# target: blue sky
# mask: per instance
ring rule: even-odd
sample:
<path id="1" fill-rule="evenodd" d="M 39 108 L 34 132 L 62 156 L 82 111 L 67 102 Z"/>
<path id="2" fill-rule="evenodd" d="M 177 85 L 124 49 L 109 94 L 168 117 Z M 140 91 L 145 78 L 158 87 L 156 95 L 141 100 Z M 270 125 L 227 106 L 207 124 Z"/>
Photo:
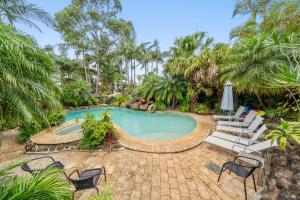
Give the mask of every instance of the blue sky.
<path id="1" fill-rule="evenodd" d="M 137 35 L 137 43 L 151 41 L 158 39 L 163 50 L 168 50 L 172 45 L 175 38 L 194 33 L 197 31 L 204 31 L 214 38 L 216 42 L 222 42 L 229 43 L 229 33 L 232 28 L 239 25 L 246 20 L 241 17 L 231 18 L 235 0 L 121 0 L 123 8 L 123 10 L 120 17 L 133 22 Z M 40 24 L 38 25 L 43 29 L 43 34 L 33 29 L 18 24 L 18 28 L 31 35 L 33 35 L 42 47 L 49 43 L 53 45 L 62 42 L 62 38 L 60 34 Z M 27 2 L 36 4 L 53 15 L 57 12 L 61 10 L 69 4 L 71 0 L 27 0 Z"/>

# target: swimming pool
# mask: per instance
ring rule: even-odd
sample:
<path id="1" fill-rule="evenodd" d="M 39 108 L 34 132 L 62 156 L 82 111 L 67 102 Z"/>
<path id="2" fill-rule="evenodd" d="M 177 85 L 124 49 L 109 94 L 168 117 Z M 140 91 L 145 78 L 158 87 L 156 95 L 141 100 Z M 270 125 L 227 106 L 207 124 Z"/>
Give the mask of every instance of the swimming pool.
<path id="1" fill-rule="evenodd" d="M 85 118 L 86 114 L 89 113 L 93 114 L 96 118 L 100 118 L 100 114 L 105 111 L 110 111 L 112 114 L 112 121 L 120 127 L 130 135 L 136 138 L 147 141 L 168 141 L 177 139 L 191 133 L 196 126 L 196 121 L 190 116 L 182 114 L 161 112 L 157 112 L 153 114 L 147 112 L 141 111 L 137 111 L 124 108 L 94 108 L 72 111 L 67 112 L 66 121 L 77 119 Z"/>

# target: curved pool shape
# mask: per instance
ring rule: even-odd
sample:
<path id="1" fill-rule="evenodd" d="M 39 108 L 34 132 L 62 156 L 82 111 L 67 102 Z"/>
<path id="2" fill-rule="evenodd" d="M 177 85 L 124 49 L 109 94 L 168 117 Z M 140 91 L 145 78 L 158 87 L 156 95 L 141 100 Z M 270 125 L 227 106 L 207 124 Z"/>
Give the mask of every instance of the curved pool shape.
<path id="1" fill-rule="evenodd" d="M 73 124 L 65 127 L 56 131 L 55 134 L 60 135 L 64 135 L 77 134 L 81 133 L 81 126 L 82 122 L 78 122 L 80 123 Z"/>
<path id="2" fill-rule="evenodd" d="M 168 141 L 177 139 L 191 133 L 196 126 L 196 121 L 191 117 L 183 114 L 171 113 L 158 112 L 153 114 L 147 112 L 141 111 L 137 111 L 124 108 L 92 108 L 90 109 L 86 109 L 67 112 L 66 121 L 76 119 L 85 118 L 87 113 L 93 114 L 96 118 L 100 119 L 100 114 L 105 111 L 110 111 L 112 114 L 112 121 L 117 125 L 122 128 L 125 132 L 134 137 L 142 140 L 151 141 Z"/>

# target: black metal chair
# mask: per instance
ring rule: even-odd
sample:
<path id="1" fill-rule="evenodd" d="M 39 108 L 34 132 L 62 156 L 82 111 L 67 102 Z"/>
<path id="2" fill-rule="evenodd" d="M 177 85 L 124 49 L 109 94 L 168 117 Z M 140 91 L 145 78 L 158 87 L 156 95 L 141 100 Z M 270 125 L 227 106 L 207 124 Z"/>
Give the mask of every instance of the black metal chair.
<path id="1" fill-rule="evenodd" d="M 102 168 L 98 168 L 85 170 L 80 173 L 77 169 L 71 172 L 71 174 L 66 178 L 71 182 L 72 182 L 75 187 L 75 192 L 78 191 L 92 188 L 96 189 L 97 193 L 99 193 L 99 191 L 97 187 L 97 184 L 102 174 L 103 175 L 104 173 L 105 182 L 106 180 L 106 173 L 104 165 Z M 77 172 L 78 178 L 75 179 L 71 176 L 76 172 Z"/>
<path id="2" fill-rule="evenodd" d="M 224 171 L 227 169 L 229 170 L 229 174 L 232 172 L 239 176 L 244 178 L 244 183 L 245 199 L 247 200 L 247 196 L 246 181 L 247 178 L 252 175 L 254 186 L 255 191 L 257 191 L 256 188 L 255 179 L 254 174 L 253 174 L 256 169 L 261 167 L 262 166 L 262 162 L 259 160 L 253 158 L 242 156 L 236 156 L 233 161 L 229 161 L 224 163 L 222 167 L 221 172 L 218 178 L 218 183 L 220 179 L 223 171 Z M 252 160 L 254 162 L 248 165 L 244 165 L 238 164 L 236 161 L 240 158 L 244 158 Z"/>
<path id="3" fill-rule="evenodd" d="M 35 158 L 30 160 L 30 162 L 26 163 L 24 163 L 21 167 L 21 169 L 32 174 L 33 174 L 40 171 L 51 167 L 60 169 L 64 169 L 64 165 L 60 162 L 59 161 L 55 161 L 55 159 L 53 157 L 49 156 L 42 156 L 44 157 Z M 53 162 L 52 163 L 43 168 L 39 169 L 33 169 L 27 164 L 30 163 L 32 161 L 38 160 L 42 160 L 40 159 L 49 159 Z"/>

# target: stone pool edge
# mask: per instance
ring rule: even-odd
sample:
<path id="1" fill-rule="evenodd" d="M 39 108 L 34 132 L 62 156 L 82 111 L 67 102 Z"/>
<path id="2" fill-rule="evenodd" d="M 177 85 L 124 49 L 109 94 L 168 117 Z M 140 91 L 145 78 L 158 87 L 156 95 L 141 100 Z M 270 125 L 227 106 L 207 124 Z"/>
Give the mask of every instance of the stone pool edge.
<path id="1" fill-rule="evenodd" d="M 114 126 L 120 135 L 119 141 L 118 141 L 120 145 L 128 149 L 142 152 L 155 153 L 176 153 L 188 150 L 193 148 L 201 144 L 204 139 L 212 132 L 215 126 L 215 122 L 211 115 L 199 115 L 192 113 L 184 113 L 176 111 L 164 111 L 167 112 L 187 115 L 193 117 L 197 124 L 193 131 L 185 136 L 172 141 L 145 141 L 135 138 L 131 136 L 118 126 L 114 124 Z"/>

